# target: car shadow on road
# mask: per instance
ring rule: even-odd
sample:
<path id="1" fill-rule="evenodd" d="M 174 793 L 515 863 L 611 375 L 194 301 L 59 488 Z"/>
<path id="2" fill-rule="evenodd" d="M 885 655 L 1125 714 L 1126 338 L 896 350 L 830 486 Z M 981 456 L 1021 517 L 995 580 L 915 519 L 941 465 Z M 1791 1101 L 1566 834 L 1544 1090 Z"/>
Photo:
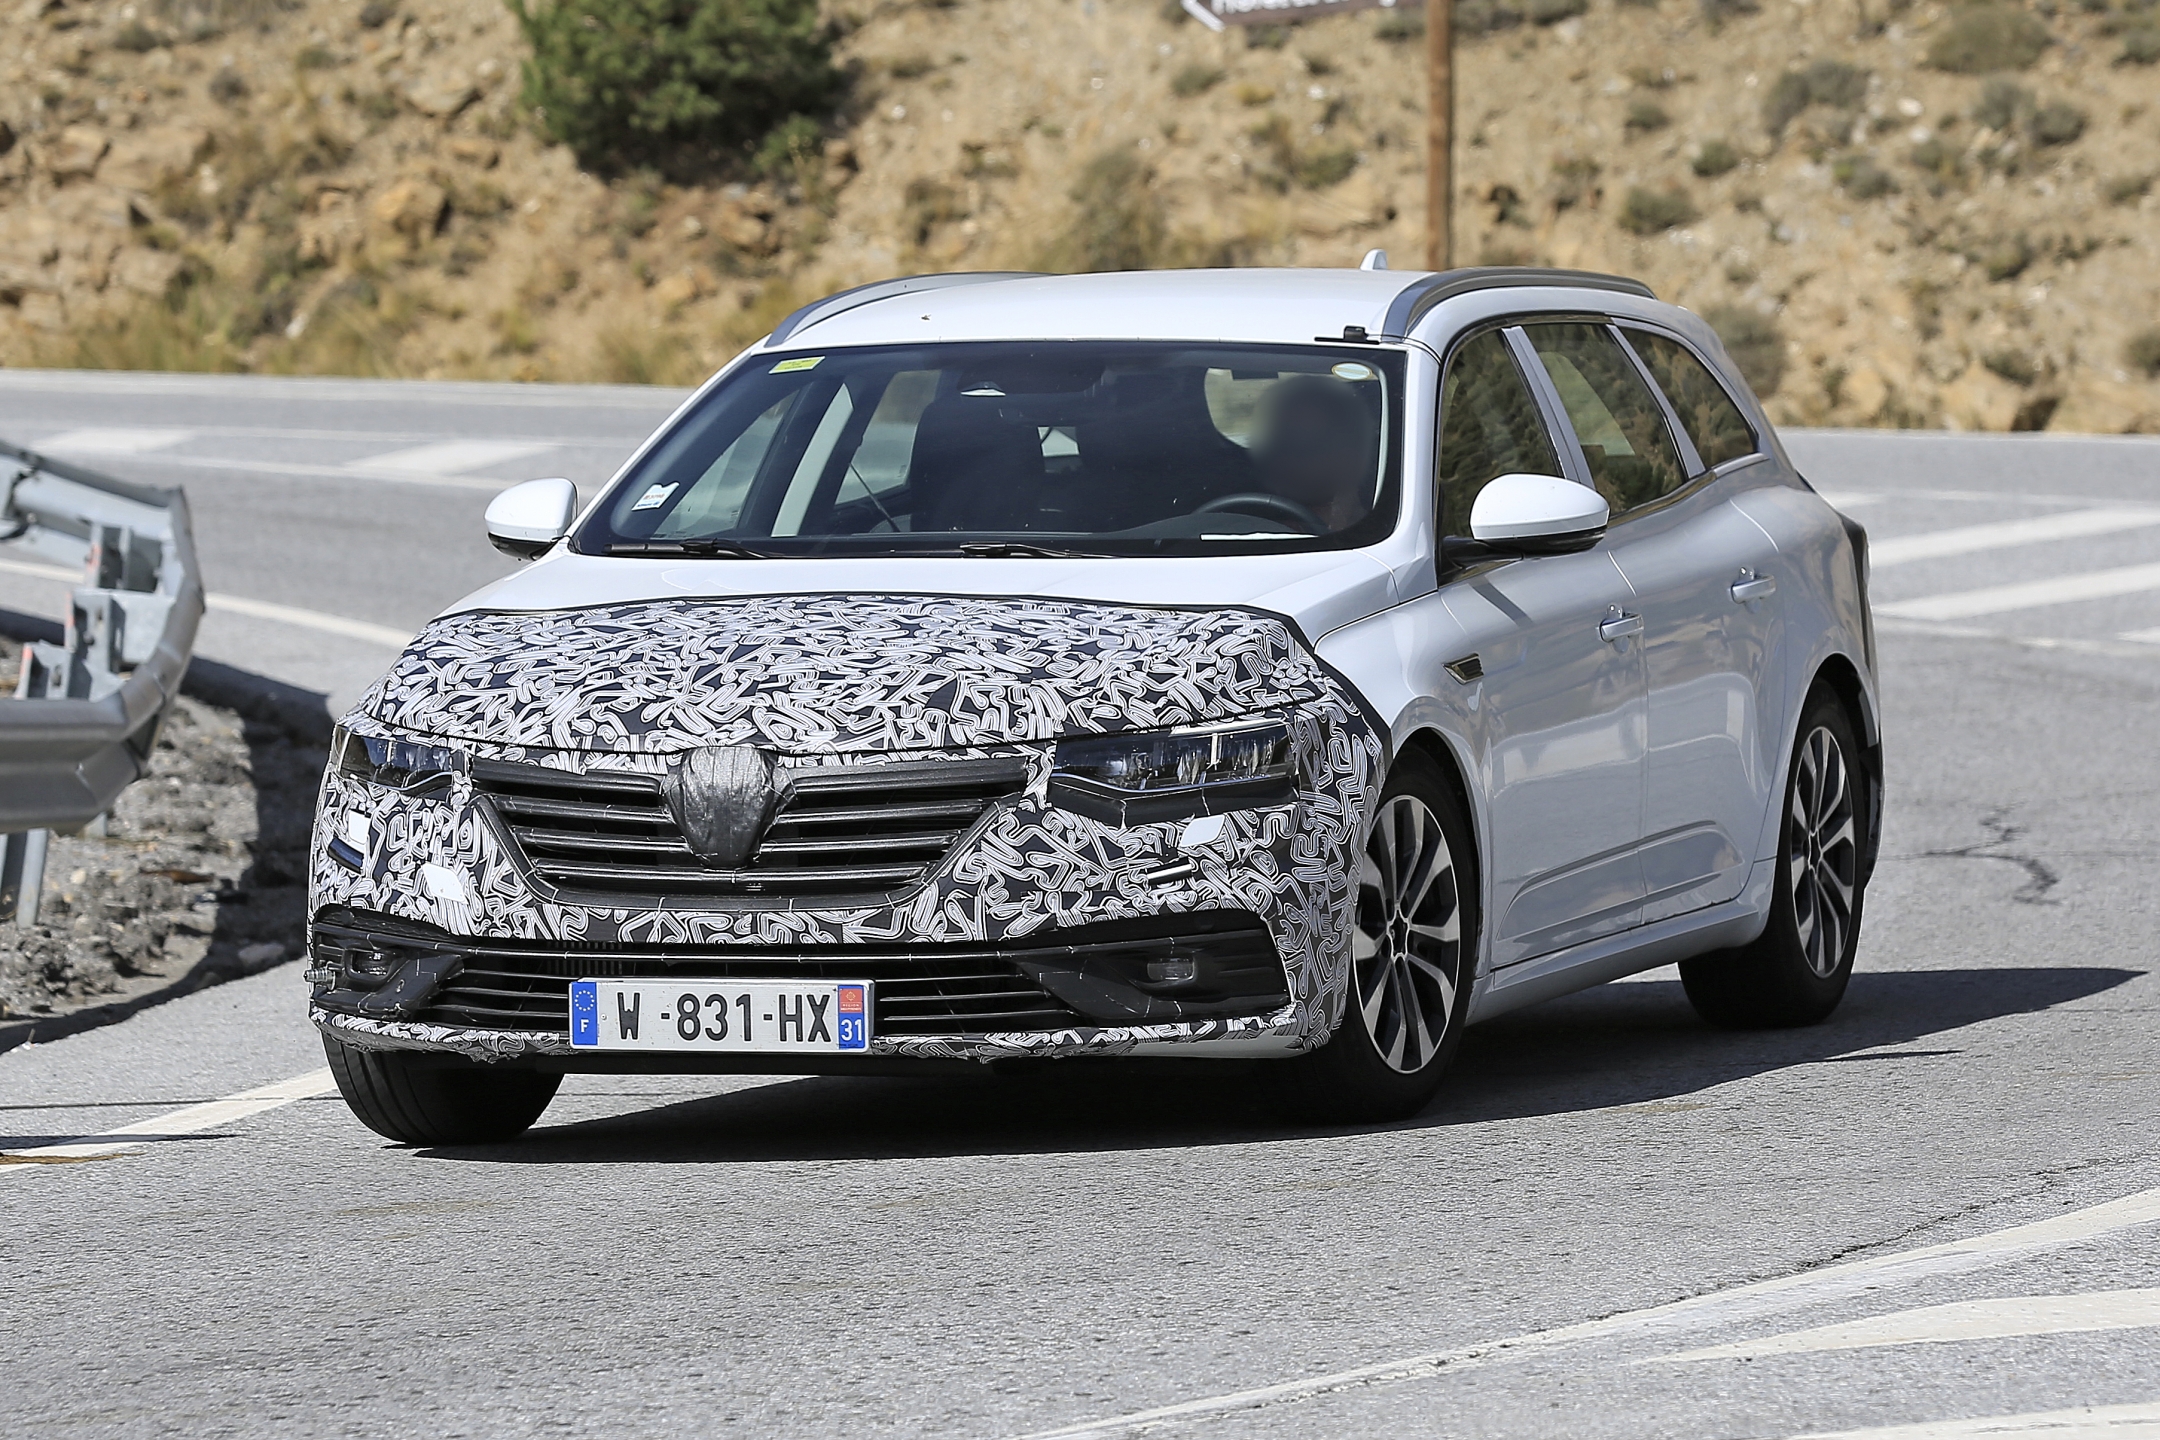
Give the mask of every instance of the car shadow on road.
<path id="1" fill-rule="evenodd" d="M 1294 1100 L 1278 1065 L 1189 1063 L 1145 1068 L 1065 1062 L 1019 1074 L 905 1079 L 819 1077 L 782 1081 L 608 1117 L 540 1127 L 508 1146 L 436 1148 L 423 1153 L 441 1158 L 538 1163 L 689 1163 L 872 1159 L 1102 1151 L 1268 1142 L 1372 1130 L 1411 1130 L 1604 1109 L 1667 1100 L 1766 1072 L 1897 1057 L 1911 1062 L 1959 1054 L 1950 1033 L 1987 1020 L 2048 1010 L 2116 988 L 2145 972 L 2101 967 L 2029 967 L 1859 974 L 1839 1012 L 1825 1025 L 1784 1031 L 1732 1032 L 1711 1029 L 1694 1016 L 1676 980 L 1605 985 L 1472 1028 L 1441 1095 L 1417 1118 L 1384 1127 L 1324 1126 L 1285 1119 Z"/>

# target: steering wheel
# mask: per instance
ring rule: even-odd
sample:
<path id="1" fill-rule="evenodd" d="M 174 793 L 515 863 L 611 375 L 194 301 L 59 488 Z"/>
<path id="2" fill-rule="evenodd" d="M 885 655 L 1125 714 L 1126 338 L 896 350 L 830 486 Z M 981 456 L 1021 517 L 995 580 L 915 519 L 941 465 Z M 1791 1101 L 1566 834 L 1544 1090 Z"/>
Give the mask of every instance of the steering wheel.
<path id="1" fill-rule="evenodd" d="M 1196 515 L 1227 511 L 1254 513 L 1281 520 L 1306 529 L 1310 535 L 1326 534 L 1329 527 L 1311 510 L 1297 502 L 1269 492 L 1239 492 L 1210 500 L 1191 512 Z"/>

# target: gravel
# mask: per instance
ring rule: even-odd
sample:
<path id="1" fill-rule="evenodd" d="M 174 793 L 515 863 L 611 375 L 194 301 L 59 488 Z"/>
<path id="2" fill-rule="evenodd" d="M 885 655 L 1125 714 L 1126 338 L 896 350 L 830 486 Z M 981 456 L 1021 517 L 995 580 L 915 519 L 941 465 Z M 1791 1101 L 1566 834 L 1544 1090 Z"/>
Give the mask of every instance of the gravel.
<path id="1" fill-rule="evenodd" d="M 55 835 L 51 841 L 38 923 L 26 930 L 0 920 L 0 1049 L 56 1033 L 297 958 L 303 946 L 305 849 L 324 753 L 283 727 L 183 696 L 168 714 L 145 776 L 121 793 L 101 834 Z M 16 660 L 12 652 L 0 661 L 0 693 L 12 693 Z"/>

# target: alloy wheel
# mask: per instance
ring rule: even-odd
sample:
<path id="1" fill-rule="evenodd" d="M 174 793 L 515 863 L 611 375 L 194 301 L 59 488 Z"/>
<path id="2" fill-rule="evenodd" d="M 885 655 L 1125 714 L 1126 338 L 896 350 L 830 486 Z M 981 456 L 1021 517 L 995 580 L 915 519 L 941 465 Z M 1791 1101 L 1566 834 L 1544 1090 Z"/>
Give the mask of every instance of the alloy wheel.
<path id="1" fill-rule="evenodd" d="M 1452 1020 L 1461 971 L 1462 948 L 1459 873 L 1438 815 L 1415 795 L 1401 794 L 1384 803 L 1362 856 L 1353 951 L 1353 985 L 1366 1031 L 1382 1060 L 1397 1072 L 1414 1073 L 1428 1065 L 1439 1050 Z"/>
<path id="2" fill-rule="evenodd" d="M 1848 764 L 1835 735 L 1819 725 L 1803 738 L 1792 789 L 1788 829 L 1787 866 L 1798 934 L 1807 963 L 1818 976 L 1828 977 L 1840 967 L 1852 928 L 1858 877 L 1858 853 L 1854 798 Z"/>

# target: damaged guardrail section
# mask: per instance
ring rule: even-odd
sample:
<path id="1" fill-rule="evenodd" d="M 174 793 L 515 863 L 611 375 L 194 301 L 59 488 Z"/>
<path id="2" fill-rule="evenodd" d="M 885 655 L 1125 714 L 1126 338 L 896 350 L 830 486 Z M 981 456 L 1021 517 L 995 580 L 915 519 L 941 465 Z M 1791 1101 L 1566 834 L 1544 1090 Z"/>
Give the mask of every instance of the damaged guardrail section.
<path id="1" fill-rule="evenodd" d="M 47 558 L 84 566 L 84 583 L 72 592 L 63 643 L 26 645 L 14 698 L 0 698 L 0 916 L 12 909 L 23 926 L 35 922 L 48 831 L 78 829 L 103 816 L 122 789 L 145 772 L 161 721 L 180 690 L 205 604 L 183 492 L 134 485 L 0 443 L 0 540 L 14 541 Z"/>

